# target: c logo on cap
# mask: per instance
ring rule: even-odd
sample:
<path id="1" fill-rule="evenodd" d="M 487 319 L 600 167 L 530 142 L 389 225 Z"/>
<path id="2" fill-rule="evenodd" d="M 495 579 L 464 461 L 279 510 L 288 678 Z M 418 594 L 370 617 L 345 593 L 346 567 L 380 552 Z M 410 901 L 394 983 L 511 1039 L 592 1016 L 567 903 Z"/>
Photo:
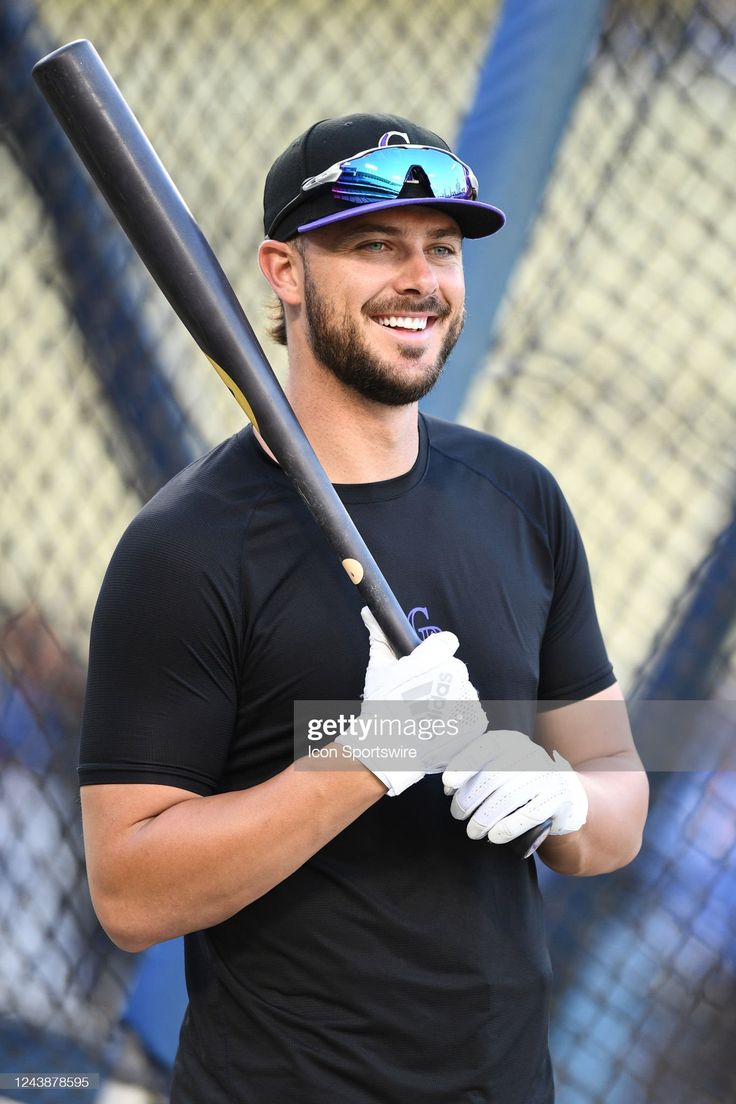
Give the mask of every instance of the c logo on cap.
<path id="1" fill-rule="evenodd" d="M 391 131 L 384 134 L 380 139 L 378 144 L 378 148 L 382 148 L 392 144 L 390 140 L 394 136 L 402 140 L 401 143 L 392 143 L 395 144 L 404 144 L 408 145 L 410 144 L 408 135 L 405 132 Z"/>

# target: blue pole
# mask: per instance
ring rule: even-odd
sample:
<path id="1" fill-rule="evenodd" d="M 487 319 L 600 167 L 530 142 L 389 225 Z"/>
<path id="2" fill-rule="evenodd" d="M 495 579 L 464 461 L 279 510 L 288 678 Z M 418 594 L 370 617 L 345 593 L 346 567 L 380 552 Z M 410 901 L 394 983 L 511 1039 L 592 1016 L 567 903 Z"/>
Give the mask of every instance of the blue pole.
<path id="1" fill-rule="evenodd" d="M 598 38 L 605 0 L 506 0 L 479 76 L 475 98 L 463 124 L 457 143 L 458 154 L 472 166 L 480 181 L 480 198 L 499 206 L 507 213 L 507 225 L 495 236 L 465 243 L 467 318 L 465 330 L 437 386 L 422 404 L 427 412 L 451 420 L 458 416 L 472 381 L 488 353 L 497 312 L 516 265 L 523 252 L 554 163 L 556 151 L 566 127 Z"/>

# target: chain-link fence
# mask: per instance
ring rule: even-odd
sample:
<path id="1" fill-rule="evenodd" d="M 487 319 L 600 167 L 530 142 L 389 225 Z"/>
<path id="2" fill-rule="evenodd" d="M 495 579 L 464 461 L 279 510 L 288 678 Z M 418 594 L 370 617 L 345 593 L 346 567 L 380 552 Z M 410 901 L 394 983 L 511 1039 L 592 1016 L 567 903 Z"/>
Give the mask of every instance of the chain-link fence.
<path id="1" fill-rule="evenodd" d="M 399 3 L 177 0 L 161 6 L 149 0 L 5 0 L 0 15 L 0 285 L 2 541 L 0 719 L 0 1063 L 76 1046 L 88 1069 L 121 1066 L 119 1024 L 134 960 L 114 949 L 96 924 L 85 887 L 74 768 L 89 622 L 104 568 L 124 526 L 163 474 L 242 424 L 239 412 L 116 233 L 59 145 L 58 128 L 42 116 L 24 59 L 80 36 L 95 42 L 204 229 L 260 333 L 259 310 L 268 298 L 255 262 L 264 171 L 288 139 L 319 117 L 359 110 L 396 110 L 452 138 L 467 110 L 499 11 L 489 0 L 427 0 L 419 9 Z M 625 689 L 667 697 L 732 696 L 736 666 L 733 627 L 734 389 L 729 378 L 735 346 L 729 308 L 735 274 L 736 14 L 727 0 L 623 1 L 612 4 L 530 242 L 506 298 L 492 349 L 466 404 L 465 419 L 528 449 L 551 467 L 562 484 L 585 536 L 606 641 Z M 657 784 L 645 851 L 627 872 L 586 882 L 546 879 L 559 996 L 553 1041 L 562 1104 L 598 1101 L 726 1102 L 736 1098 L 734 908 L 736 897 L 736 782 L 725 774 L 671 776 Z M 135 1075 L 153 1085 L 158 1075 L 143 1065 Z M 144 448 L 158 426 L 161 452 Z"/>

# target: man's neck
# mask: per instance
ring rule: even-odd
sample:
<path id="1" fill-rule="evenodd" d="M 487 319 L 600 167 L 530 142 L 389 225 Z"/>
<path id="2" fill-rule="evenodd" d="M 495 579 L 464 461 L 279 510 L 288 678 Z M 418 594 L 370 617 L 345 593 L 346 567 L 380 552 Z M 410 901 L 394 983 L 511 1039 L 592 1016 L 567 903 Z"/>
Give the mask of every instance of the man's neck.
<path id="1" fill-rule="evenodd" d="M 285 391 L 298 419 L 332 483 L 360 483 L 375 482 L 396 477 L 410 470 L 417 458 L 419 445 L 417 404 L 396 407 L 388 406 L 368 400 L 338 380 L 322 366 L 314 365 L 308 371 L 290 372 Z"/>

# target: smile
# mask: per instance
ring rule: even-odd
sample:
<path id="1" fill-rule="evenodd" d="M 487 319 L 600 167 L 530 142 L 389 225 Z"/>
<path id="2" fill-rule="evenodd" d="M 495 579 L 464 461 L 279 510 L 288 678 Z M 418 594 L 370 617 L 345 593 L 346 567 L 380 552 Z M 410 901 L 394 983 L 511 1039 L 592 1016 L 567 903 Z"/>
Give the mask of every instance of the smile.
<path id="1" fill-rule="evenodd" d="M 420 317 L 404 316 L 381 316 L 374 319 L 376 323 L 385 327 L 392 328 L 402 329 L 415 332 L 420 331 L 424 331 L 427 327 L 435 319 L 425 316 Z"/>

